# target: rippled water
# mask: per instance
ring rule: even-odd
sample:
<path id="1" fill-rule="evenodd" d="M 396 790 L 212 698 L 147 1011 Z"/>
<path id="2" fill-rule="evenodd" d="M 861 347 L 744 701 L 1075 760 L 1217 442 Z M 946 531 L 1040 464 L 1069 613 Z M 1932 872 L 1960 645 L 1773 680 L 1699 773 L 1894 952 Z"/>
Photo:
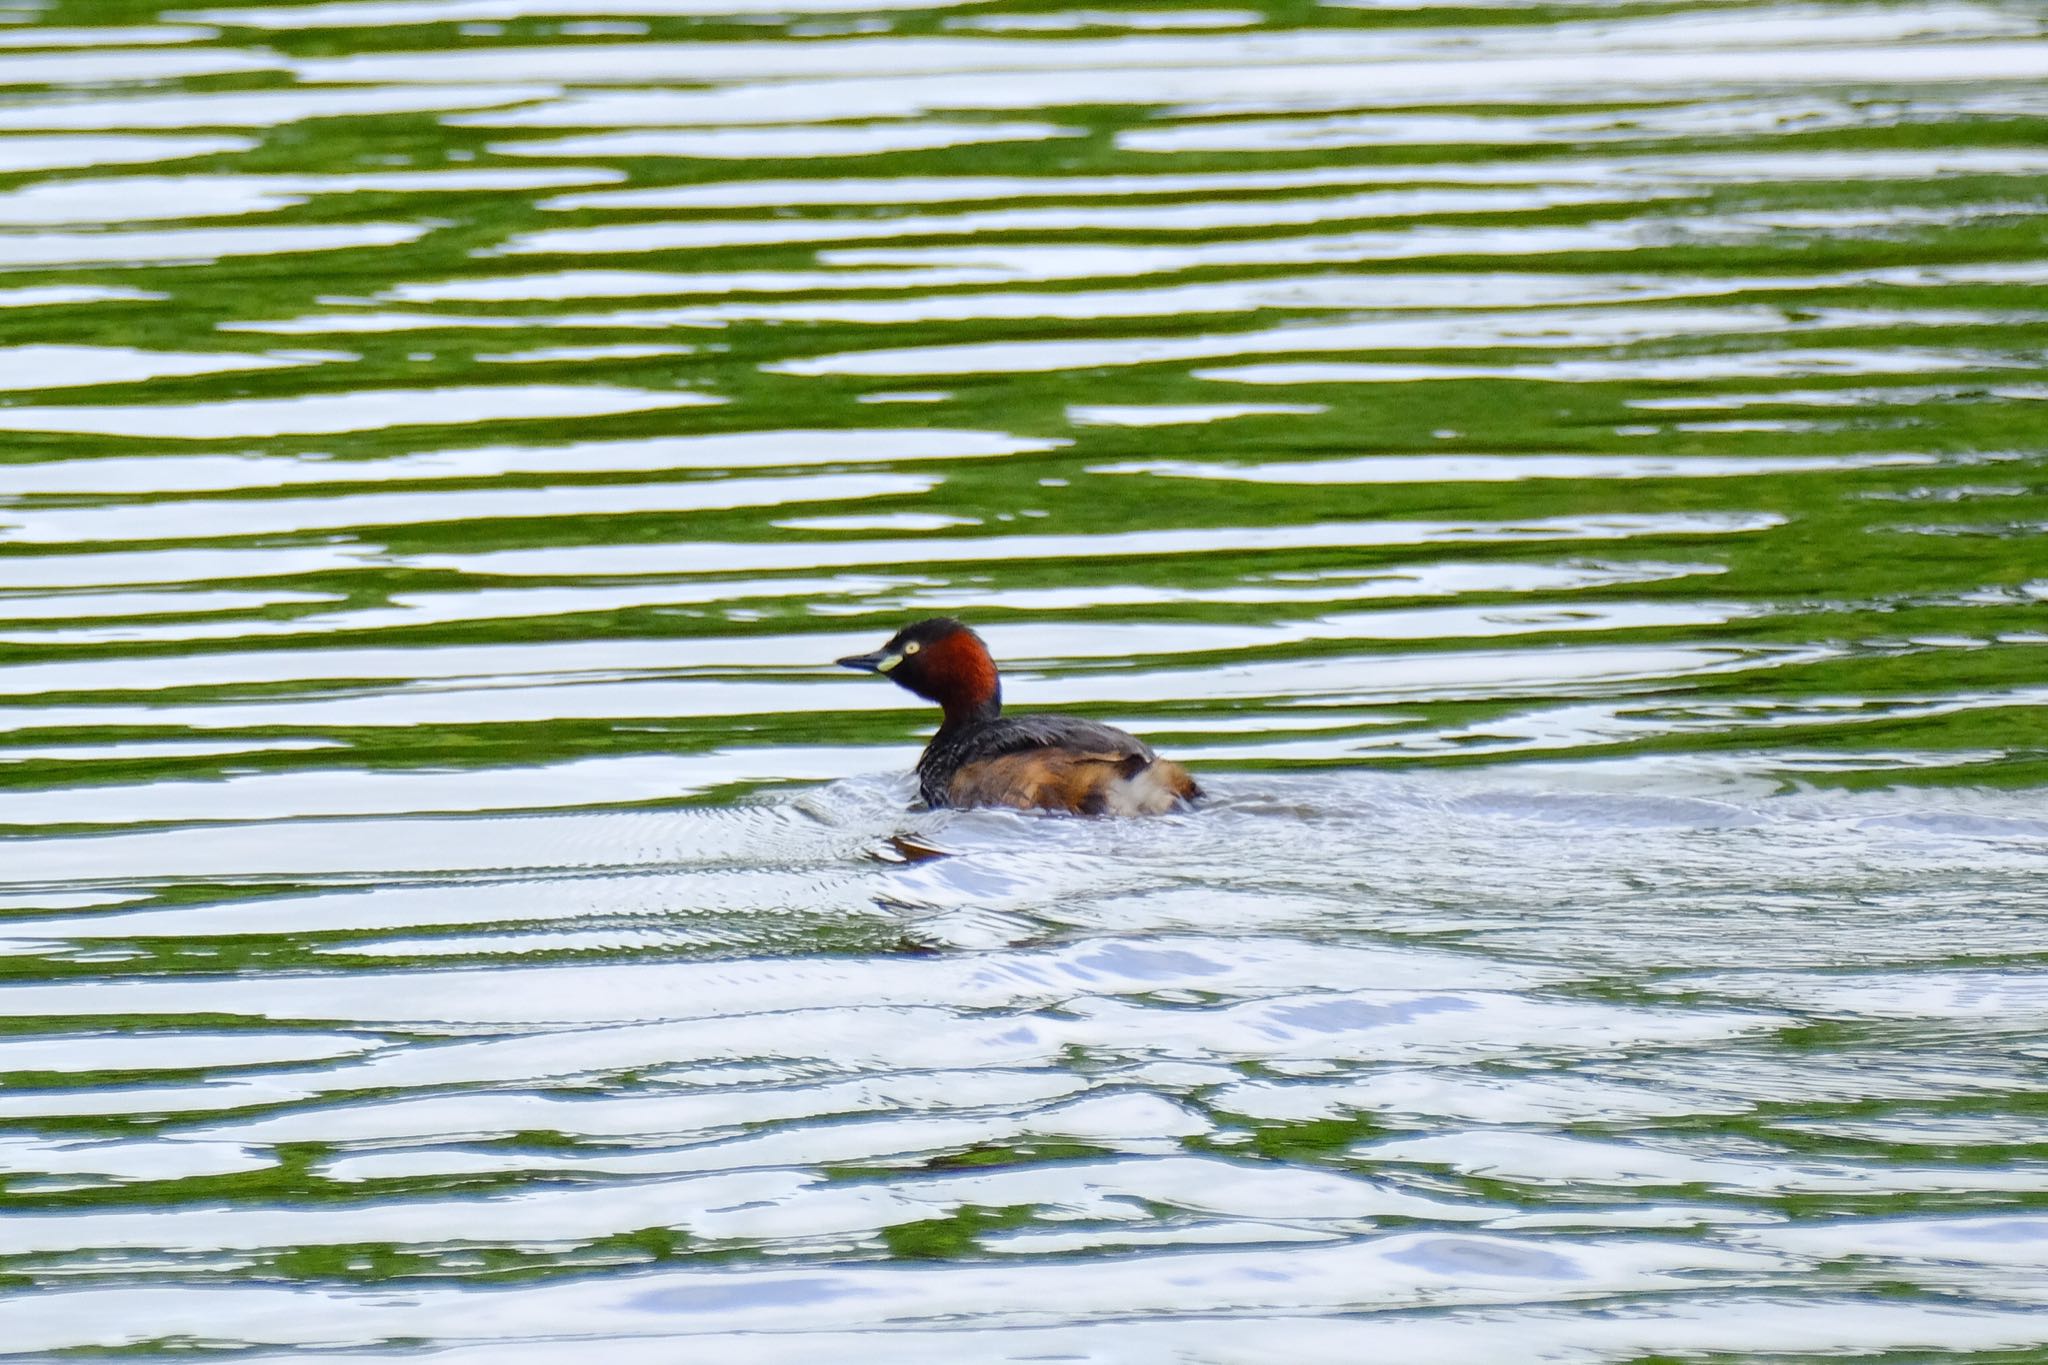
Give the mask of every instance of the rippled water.
<path id="1" fill-rule="evenodd" d="M 2048 709 L 2047 397 L 2048 40 L 2039 7 L 2016 4 L 1296 3 L 1051 7 L 1028 0 L 370 0 L 174 9 L 150 0 L 0 0 L 0 1355 L 55 1359 L 617 1360 L 1646 1361 L 1654 1358 L 2040 1361 L 2048 1351 Z M 1100 822 L 905 810 L 927 713 L 826 663 L 938 611 L 969 616 L 1009 666 L 1008 698 L 1123 723 L 1194 766 L 1215 800 L 1188 817 Z"/>

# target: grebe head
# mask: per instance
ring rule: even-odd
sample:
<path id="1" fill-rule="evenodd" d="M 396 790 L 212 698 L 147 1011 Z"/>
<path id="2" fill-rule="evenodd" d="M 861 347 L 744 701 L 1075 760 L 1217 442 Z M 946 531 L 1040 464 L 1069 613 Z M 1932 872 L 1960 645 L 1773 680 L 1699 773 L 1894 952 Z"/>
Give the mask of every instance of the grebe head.
<path id="1" fill-rule="evenodd" d="M 876 652 L 836 660 L 842 667 L 881 674 L 911 692 L 942 705 L 949 721 L 977 718 L 990 719 L 1001 713 L 1000 688 L 996 665 L 978 634 L 954 618 L 940 617 L 920 621 L 901 630 Z"/>

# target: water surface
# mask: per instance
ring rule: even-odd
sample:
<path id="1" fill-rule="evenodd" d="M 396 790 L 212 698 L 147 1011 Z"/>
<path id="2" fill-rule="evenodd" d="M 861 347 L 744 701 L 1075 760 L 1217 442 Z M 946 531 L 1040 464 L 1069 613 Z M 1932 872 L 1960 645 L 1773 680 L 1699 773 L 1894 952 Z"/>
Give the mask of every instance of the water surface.
<path id="1" fill-rule="evenodd" d="M 175 8 L 149 0 L 0 0 L 0 1354 L 23 1358 L 415 1361 L 748 1360 L 2035 1360 L 2048 1350 L 2048 1147 L 2041 1124 L 2048 967 L 2048 556 L 2042 555 L 2048 46 L 2037 7 L 1959 3 L 1055 6 L 1020 0 L 360 0 Z M 983 628 L 1016 708 L 1060 707 L 1141 730 L 1215 793 L 1198 813 L 1134 823 L 908 811 L 908 768 L 930 720 L 909 697 L 827 664 L 939 611 Z"/>

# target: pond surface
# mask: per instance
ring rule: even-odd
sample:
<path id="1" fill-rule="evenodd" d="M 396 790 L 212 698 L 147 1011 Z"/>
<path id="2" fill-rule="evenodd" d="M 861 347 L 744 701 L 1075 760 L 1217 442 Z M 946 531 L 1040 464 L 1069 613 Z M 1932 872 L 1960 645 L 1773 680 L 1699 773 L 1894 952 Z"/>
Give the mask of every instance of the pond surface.
<path id="1" fill-rule="evenodd" d="M 358 0 L 175 9 L 149 0 L 0 0 L 0 1355 L 33 1358 L 531 1362 L 1089 1360 L 1219 1362 L 2041 1359 L 2048 1346 L 2048 444 L 2048 41 L 2039 7 L 1972 3 L 1051 5 L 1023 0 Z M 1017 709 L 1057 707 L 1131 727 L 1195 769 L 1214 799 L 1190 816 L 1102 822 L 906 810 L 926 709 L 828 662 L 937 612 L 983 627 Z"/>

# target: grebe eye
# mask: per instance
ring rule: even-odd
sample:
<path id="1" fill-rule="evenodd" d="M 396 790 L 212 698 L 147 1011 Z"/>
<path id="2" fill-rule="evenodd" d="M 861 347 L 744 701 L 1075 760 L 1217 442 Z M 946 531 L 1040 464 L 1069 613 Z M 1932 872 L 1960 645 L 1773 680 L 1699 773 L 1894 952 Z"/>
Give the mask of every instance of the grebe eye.
<path id="1" fill-rule="evenodd" d="M 921 647 L 919 642 L 913 641 L 905 644 L 902 652 L 905 656 L 917 654 Z"/>

